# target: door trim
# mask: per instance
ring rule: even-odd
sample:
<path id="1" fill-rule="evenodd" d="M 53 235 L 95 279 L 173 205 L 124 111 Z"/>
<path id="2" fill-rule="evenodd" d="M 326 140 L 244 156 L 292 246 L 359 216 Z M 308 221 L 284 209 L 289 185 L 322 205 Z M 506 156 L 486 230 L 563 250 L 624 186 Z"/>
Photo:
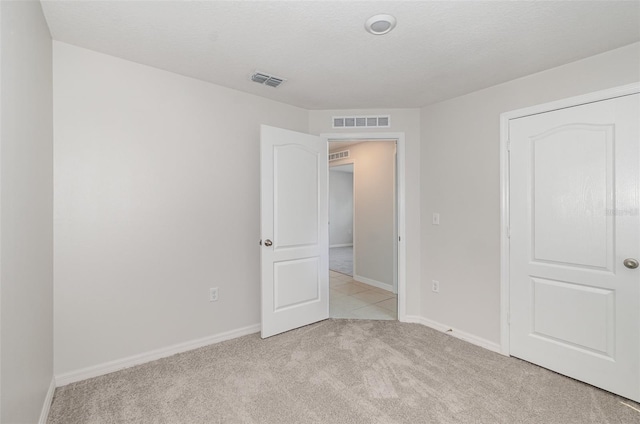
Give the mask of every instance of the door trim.
<path id="1" fill-rule="evenodd" d="M 510 342 L 509 338 L 510 320 L 509 314 L 510 308 L 509 297 L 510 293 L 510 251 L 509 228 L 510 221 L 509 198 L 510 183 L 509 164 L 509 121 L 518 118 L 610 99 L 640 93 L 640 82 L 582 95 L 533 106 L 502 113 L 500 117 L 500 209 L 501 213 L 500 220 L 500 302 L 501 306 L 500 317 L 500 341 L 501 353 L 506 356 L 510 356 Z"/>
<path id="2" fill-rule="evenodd" d="M 329 141 L 371 140 L 396 140 L 396 154 L 397 180 L 396 184 L 397 196 L 397 273 L 398 321 L 407 322 L 406 309 L 406 238 L 405 234 L 406 218 L 406 191 L 405 132 L 373 132 L 369 133 L 365 132 L 363 133 L 322 133 L 320 136 L 324 142 L 329 143 Z"/>

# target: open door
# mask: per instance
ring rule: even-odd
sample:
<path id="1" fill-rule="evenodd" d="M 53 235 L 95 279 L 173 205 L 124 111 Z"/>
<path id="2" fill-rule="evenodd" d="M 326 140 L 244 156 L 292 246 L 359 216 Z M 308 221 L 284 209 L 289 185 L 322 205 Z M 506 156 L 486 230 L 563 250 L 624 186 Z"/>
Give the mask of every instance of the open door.
<path id="1" fill-rule="evenodd" d="M 261 289 L 262 322 L 261 335 L 264 338 L 329 318 L 328 238 L 328 168 L 327 145 L 320 137 L 262 125 L 261 132 Z"/>

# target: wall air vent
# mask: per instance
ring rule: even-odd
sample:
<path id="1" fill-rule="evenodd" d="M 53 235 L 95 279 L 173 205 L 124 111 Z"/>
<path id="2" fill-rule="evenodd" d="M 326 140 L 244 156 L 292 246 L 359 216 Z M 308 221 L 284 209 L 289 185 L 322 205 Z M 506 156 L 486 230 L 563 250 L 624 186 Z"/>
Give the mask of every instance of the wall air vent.
<path id="1" fill-rule="evenodd" d="M 350 154 L 350 150 L 347 150 L 338 152 L 330 153 L 329 156 L 329 161 L 333 161 L 338 160 L 349 158 Z"/>
<path id="2" fill-rule="evenodd" d="M 266 85 L 272 87 L 277 87 L 285 81 L 285 79 L 257 71 L 251 76 L 251 80 L 260 84 Z"/>
<path id="3" fill-rule="evenodd" d="M 390 128 L 390 115 L 385 115 L 383 116 L 334 116 L 332 119 L 332 127 L 335 128 Z"/>

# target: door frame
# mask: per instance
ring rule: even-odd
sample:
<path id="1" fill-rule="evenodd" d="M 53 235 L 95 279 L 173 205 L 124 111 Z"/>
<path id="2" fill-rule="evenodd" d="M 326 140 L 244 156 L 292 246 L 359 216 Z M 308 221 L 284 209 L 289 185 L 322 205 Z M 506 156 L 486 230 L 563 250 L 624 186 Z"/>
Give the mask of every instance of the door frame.
<path id="1" fill-rule="evenodd" d="M 510 181 L 509 166 L 510 162 L 509 125 L 510 120 L 552 111 L 586 104 L 634 94 L 640 93 L 640 82 L 590 93 L 502 113 L 500 117 L 500 247 L 500 302 L 501 306 L 500 317 L 500 353 L 506 356 L 510 356 L 510 337 L 509 333 L 510 327 L 510 272 L 510 214 L 509 203 Z"/>
<path id="2" fill-rule="evenodd" d="M 396 140 L 396 170 L 397 178 L 396 183 L 397 203 L 396 208 L 397 232 L 397 236 L 395 245 L 397 250 L 397 265 L 395 275 L 397 282 L 398 314 L 397 312 L 398 321 L 406 322 L 406 246 L 405 242 L 406 238 L 405 232 L 406 222 L 406 191 L 405 132 L 391 132 L 387 133 L 379 132 L 363 133 L 323 133 L 319 135 L 327 144 L 331 141 L 352 141 L 356 140 L 369 141 L 385 141 Z"/>

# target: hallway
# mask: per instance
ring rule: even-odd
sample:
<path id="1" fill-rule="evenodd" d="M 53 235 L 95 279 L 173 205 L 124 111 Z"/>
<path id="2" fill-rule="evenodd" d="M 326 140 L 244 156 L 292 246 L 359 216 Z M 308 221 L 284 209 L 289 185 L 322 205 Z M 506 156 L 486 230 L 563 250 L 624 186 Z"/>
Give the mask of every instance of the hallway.
<path id="1" fill-rule="evenodd" d="M 397 296 L 391 292 L 362 283 L 355 281 L 351 276 L 330 270 L 330 318 L 337 318 L 369 319 L 382 320 L 397 320 Z"/>

